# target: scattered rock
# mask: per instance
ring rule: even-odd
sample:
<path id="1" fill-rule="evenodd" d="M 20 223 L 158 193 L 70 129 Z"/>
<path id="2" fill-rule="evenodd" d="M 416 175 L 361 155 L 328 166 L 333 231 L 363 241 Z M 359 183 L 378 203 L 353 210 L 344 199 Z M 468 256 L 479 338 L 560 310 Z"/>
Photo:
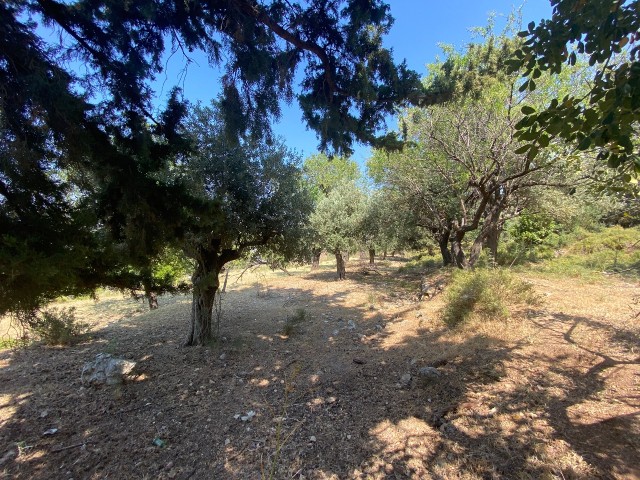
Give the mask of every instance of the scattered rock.
<path id="1" fill-rule="evenodd" d="M 354 358 L 353 361 L 354 363 L 359 364 L 361 365 L 366 363 L 366 361 L 362 359 L 356 358 Z"/>
<path id="2" fill-rule="evenodd" d="M 315 436 L 311 435 L 313 436 L 310 436 L 310 441 L 312 442 L 316 442 L 316 440 L 317 440 Z"/>
<path id="3" fill-rule="evenodd" d="M 401 376 L 399 383 L 400 387 L 402 388 L 406 388 L 410 386 L 412 378 L 411 374 L 407 373 L 405 373 L 405 374 Z"/>
<path id="4" fill-rule="evenodd" d="M 433 380 L 438 378 L 442 375 L 440 371 L 436 368 L 429 366 L 427 366 L 419 369 L 418 374 L 421 379 L 429 380 Z"/>
<path id="5" fill-rule="evenodd" d="M 227 358 L 227 354 L 226 353 L 222 353 L 219 357 L 219 359 L 223 361 Z"/>
<path id="6" fill-rule="evenodd" d="M 44 431 L 42 435 L 45 436 L 50 436 L 54 435 L 58 432 L 58 428 L 51 428 L 45 431 Z"/>
<path id="7" fill-rule="evenodd" d="M 137 364 L 132 361 L 120 358 L 113 357 L 111 354 L 101 353 L 96 356 L 94 361 L 86 363 L 83 368 L 81 376 L 81 380 L 84 385 L 100 386 L 103 385 L 116 385 L 124 383 L 126 376 L 130 375 Z"/>
<path id="8" fill-rule="evenodd" d="M 419 295 L 418 295 L 420 299 L 425 298 L 432 298 L 444 290 L 444 284 L 442 280 L 438 281 L 431 285 L 426 279 L 423 279 L 421 283 L 420 291 Z"/>
<path id="9" fill-rule="evenodd" d="M 352 330 L 356 329 L 356 325 L 354 321 L 353 320 L 349 320 L 347 323 L 347 329 Z"/>

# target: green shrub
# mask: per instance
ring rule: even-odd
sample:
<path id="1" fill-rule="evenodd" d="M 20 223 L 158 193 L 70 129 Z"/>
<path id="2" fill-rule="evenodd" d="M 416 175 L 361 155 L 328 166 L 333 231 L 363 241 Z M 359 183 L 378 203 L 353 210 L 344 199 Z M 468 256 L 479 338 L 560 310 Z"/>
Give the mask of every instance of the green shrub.
<path id="1" fill-rule="evenodd" d="M 70 345 L 76 343 L 81 340 L 88 330 L 88 325 L 77 321 L 74 307 L 66 309 L 50 309 L 35 313 L 31 315 L 27 322 L 30 329 L 41 339 L 47 344 L 52 345 Z"/>
<path id="2" fill-rule="evenodd" d="M 562 254 L 542 264 L 536 266 L 536 270 L 554 275 L 587 279 L 599 279 L 603 273 L 618 273 L 628 277 L 635 278 L 640 278 L 640 228 L 636 227 L 627 229 L 617 226 L 603 229 L 596 232 L 590 232 L 582 230 L 572 233 L 567 239 Z"/>
<path id="3" fill-rule="evenodd" d="M 299 308 L 293 316 L 288 316 L 282 329 L 282 334 L 285 336 L 289 336 L 299 331 L 299 326 L 305 321 L 306 317 L 306 312 L 304 308 Z"/>
<path id="4" fill-rule="evenodd" d="M 477 269 L 470 271 L 455 270 L 445 296 L 446 303 L 442 315 L 446 325 L 455 326 L 473 318 L 486 319 L 504 319 L 510 315 L 509 306 L 521 304 L 534 304 L 539 300 L 530 284 L 519 279 L 505 269 Z"/>
<path id="5" fill-rule="evenodd" d="M 413 256 L 411 259 L 398 268 L 398 272 L 408 274 L 419 273 L 423 273 L 426 271 L 434 270 L 438 268 L 442 265 L 442 260 L 438 255 L 428 252 L 424 252 Z"/>

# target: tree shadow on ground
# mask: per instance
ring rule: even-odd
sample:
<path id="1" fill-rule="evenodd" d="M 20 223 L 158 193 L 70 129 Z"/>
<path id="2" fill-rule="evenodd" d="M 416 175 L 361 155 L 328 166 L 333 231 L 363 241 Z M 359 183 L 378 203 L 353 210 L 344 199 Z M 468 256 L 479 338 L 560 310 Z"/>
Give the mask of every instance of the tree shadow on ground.
<path id="1" fill-rule="evenodd" d="M 597 415 L 589 403 L 600 405 L 612 398 L 610 376 L 621 369 L 636 382 L 638 359 L 628 354 L 635 341 L 633 331 L 620 331 L 603 322 L 551 312 L 532 312 L 530 323 L 552 348 L 539 352 L 528 336 L 512 339 L 486 333 L 458 335 L 436 321 L 403 333 L 403 319 L 421 305 L 413 302 L 397 308 L 392 315 L 348 302 L 348 292 L 325 293 L 293 285 L 271 290 L 270 296 L 249 295 L 250 286 L 224 297 L 225 312 L 221 342 L 206 348 L 180 348 L 189 306 L 181 301 L 140 317 L 124 318 L 95 332 L 94 340 L 69 348 L 29 348 L 0 352 L 0 446 L 0 468 L 10 478 L 235 478 L 239 479 L 276 478 L 515 478 L 601 478 L 636 475 L 639 425 L 637 396 L 628 398 L 622 413 Z M 79 381 L 82 364 L 104 350 L 137 361 L 136 377 L 121 387 L 101 389 L 84 388 Z M 296 335 L 284 335 L 282 327 L 289 314 L 302 307 L 307 314 Z M 383 295 L 391 286 L 363 278 L 361 285 Z M 435 376 L 420 376 L 420 369 L 429 366 L 438 370 Z M 256 411 L 256 416 L 245 423 L 235 415 Z M 305 276 L 313 280 L 322 279 L 323 271 Z M 607 338 L 607 352 L 595 338 Z M 54 435 L 43 435 L 50 428 L 58 429 Z"/>

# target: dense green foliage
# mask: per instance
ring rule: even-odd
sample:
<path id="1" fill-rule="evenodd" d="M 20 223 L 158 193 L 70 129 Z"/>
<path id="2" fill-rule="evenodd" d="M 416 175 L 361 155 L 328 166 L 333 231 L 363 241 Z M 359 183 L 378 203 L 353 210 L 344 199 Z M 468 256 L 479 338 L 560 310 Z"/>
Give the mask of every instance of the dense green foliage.
<path id="1" fill-rule="evenodd" d="M 317 153 L 305 159 L 303 167 L 304 175 L 305 179 L 317 199 L 329 194 L 335 188 L 342 183 L 347 182 L 357 182 L 360 178 L 360 173 L 357 163 L 351 159 L 346 157 L 334 157 L 330 158 L 326 155 L 321 153 Z"/>
<path id="2" fill-rule="evenodd" d="M 194 218 L 204 219 L 208 212 L 200 197 L 191 193 L 186 175 L 173 175 L 191 150 L 183 125 L 188 109 L 179 90 L 173 89 L 163 111 L 152 113 L 157 102 L 150 83 L 163 71 L 165 55 L 181 54 L 188 65 L 190 52 L 201 49 L 221 72 L 219 112 L 228 138 L 275 141 L 268 124 L 280 115 L 280 104 L 294 99 L 294 87 L 308 126 L 318 133 L 322 147 L 348 153 L 354 140 L 376 143 L 376 131 L 397 103 L 417 96 L 421 89 L 416 74 L 393 62 L 391 51 L 382 48 L 381 40 L 392 24 L 387 5 L 379 1 L 291 2 L 275 0 L 269 2 L 169 1 L 142 0 L 135 2 L 79 0 L 67 3 L 54 0 L 11 0 L 0 3 L 0 295 L 0 311 L 37 308 L 58 295 L 84 293 L 102 284 L 130 290 L 167 290 L 176 285 L 158 283 L 168 276 L 154 274 L 154 266 L 167 247 L 178 248 L 192 230 Z"/>
<path id="3" fill-rule="evenodd" d="M 335 187 L 328 195 L 320 200 L 310 218 L 312 225 L 317 232 L 325 249 L 332 253 L 354 250 L 358 247 L 358 239 L 366 207 L 366 195 L 352 182 L 344 182 Z"/>
<path id="4" fill-rule="evenodd" d="M 555 276 L 580 278 L 588 280 L 595 280 L 601 278 L 603 274 L 618 274 L 631 278 L 640 278 L 640 231 L 639 227 L 627 228 L 616 226 L 607 228 L 600 228 L 591 231 L 580 228 L 566 232 L 561 231 L 550 234 L 539 244 L 533 247 L 524 255 L 518 256 L 517 263 L 522 263 L 521 268 L 525 268 Z M 506 252 L 502 253 L 507 264 L 513 263 L 515 251 L 510 249 L 508 239 L 505 245 Z"/>
<path id="5" fill-rule="evenodd" d="M 637 126 L 640 119 L 640 69 L 638 35 L 640 28 L 640 2 L 619 0 L 552 0 L 553 18 L 538 23 L 533 22 L 519 35 L 526 40 L 511 62 L 513 70 L 523 69 L 524 80 L 519 91 L 536 90 L 538 78 L 546 72 L 557 74 L 574 65 L 584 56 L 592 68 L 590 72 L 590 87 L 586 96 L 576 91 L 557 97 L 544 107 L 522 109 L 527 116 L 518 124 L 520 139 L 531 143 L 532 157 L 549 143 L 549 137 L 557 137 L 574 143 L 580 151 L 595 148 L 600 159 L 608 161 L 610 166 L 616 167 L 627 162 L 633 171 L 640 173 L 640 160 L 637 147 Z"/>

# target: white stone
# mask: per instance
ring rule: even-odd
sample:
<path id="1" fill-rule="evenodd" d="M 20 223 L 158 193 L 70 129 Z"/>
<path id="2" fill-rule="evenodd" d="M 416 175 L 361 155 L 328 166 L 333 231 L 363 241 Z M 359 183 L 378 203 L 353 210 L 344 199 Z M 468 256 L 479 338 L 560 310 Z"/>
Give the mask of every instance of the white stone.
<path id="1" fill-rule="evenodd" d="M 91 385 L 96 386 L 105 385 L 116 385 L 124 383 L 126 376 L 131 374 L 136 365 L 134 361 L 113 357 L 111 354 L 99 353 L 93 362 L 89 362 L 84 365 L 81 376 L 81 380 L 84 385 Z"/>

